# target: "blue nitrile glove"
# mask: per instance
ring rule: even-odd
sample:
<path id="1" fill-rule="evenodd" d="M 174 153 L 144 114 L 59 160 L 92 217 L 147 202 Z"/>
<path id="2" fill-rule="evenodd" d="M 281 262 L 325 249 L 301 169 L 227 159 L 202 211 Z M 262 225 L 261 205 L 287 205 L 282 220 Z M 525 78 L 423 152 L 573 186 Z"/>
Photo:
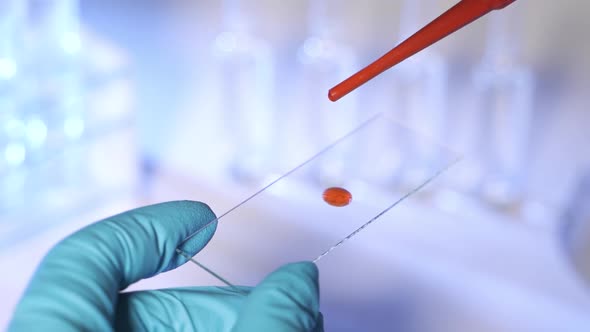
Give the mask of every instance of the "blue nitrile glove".
<path id="1" fill-rule="evenodd" d="M 273 272 L 255 288 L 244 288 L 248 295 L 226 287 L 196 287 L 120 293 L 122 289 L 140 280 L 177 267 L 186 261 L 174 251 L 181 241 L 215 217 L 207 205 L 198 202 L 178 201 L 144 207 L 112 217 L 89 226 L 66 238 L 49 252 L 40 265 L 21 301 L 9 326 L 9 331 L 108 331 L 112 330 L 191 331 L 323 331 L 319 302 L 318 272 L 315 265 L 307 262 L 288 264 Z M 214 233 L 216 225 L 212 224 L 210 228 L 185 243 L 181 249 L 193 256 L 206 245 Z"/>

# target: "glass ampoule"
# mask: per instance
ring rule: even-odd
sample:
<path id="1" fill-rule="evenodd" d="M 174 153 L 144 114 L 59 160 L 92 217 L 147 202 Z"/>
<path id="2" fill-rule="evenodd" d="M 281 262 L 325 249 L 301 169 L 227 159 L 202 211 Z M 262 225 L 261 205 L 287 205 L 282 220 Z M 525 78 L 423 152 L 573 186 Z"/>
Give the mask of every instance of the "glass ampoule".
<path id="1" fill-rule="evenodd" d="M 233 177 L 239 180 L 256 180 L 264 176 L 273 160 L 275 134 L 274 125 L 276 113 L 274 109 L 275 68 L 273 51 L 270 44 L 264 40 L 255 36 L 251 28 L 252 24 L 244 11 L 244 4 L 238 0 L 223 0 L 223 31 L 215 39 L 213 49 L 220 73 L 222 94 L 221 107 L 232 145 L 235 149 L 230 161 L 230 166 Z"/>
<path id="2" fill-rule="evenodd" d="M 28 40 L 25 79 L 27 88 L 25 101 L 22 111 L 26 121 L 30 165 L 35 170 L 30 173 L 27 188 L 38 201 L 39 206 L 55 207 L 59 199 L 88 188 L 87 177 L 89 169 L 88 158 L 81 144 L 82 137 L 87 128 L 84 99 L 85 89 L 82 65 L 82 45 L 80 17 L 78 0 L 29 0 L 27 27 Z"/>
<path id="3" fill-rule="evenodd" d="M 291 136 L 298 138 L 296 149 L 306 149 L 310 153 L 317 150 L 336 139 L 349 130 L 359 121 L 357 96 L 353 94 L 335 104 L 327 99 L 327 92 L 330 87 L 345 78 L 358 69 L 358 59 L 352 48 L 340 41 L 338 37 L 346 33 L 346 26 L 338 22 L 335 15 L 344 15 L 344 13 L 335 13 L 329 8 L 339 8 L 345 11 L 350 10 L 349 6 L 330 0 L 314 0 L 308 2 L 307 27 L 307 34 L 297 52 L 297 59 L 300 67 L 300 73 L 297 92 L 299 97 L 294 108 L 298 121 L 291 129 Z M 343 181 L 345 176 L 351 172 L 354 162 L 348 158 L 347 150 L 341 150 L 341 158 L 336 158 L 327 163 L 319 163 L 311 176 L 322 184 L 328 185 Z"/>
<path id="4" fill-rule="evenodd" d="M 26 107 L 24 111 L 27 115 L 31 134 L 29 144 L 37 159 L 45 158 L 47 153 L 61 149 L 67 144 L 80 138 L 85 130 L 83 99 L 83 89 L 80 59 L 81 45 L 81 37 L 79 17 L 78 0 L 30 0 L 28 21 L 30 40 L 28 50 L 27 79 L 29 88 Z"/>
<path id="5" fill-rule="evenodd" d="M 519 200 L 522 193 L 526 174 L 526 161 L 528 157 L 533 117 L 534 76 L 530 68 L 522 63 L 521 56 L 522 52 L 523 32 L 521 7 L 517 3 L 501 13 L 492 13 L 488 18 L 488 31 L 484 56 L 473 72 L 473 81 L 478 105 L 474 110 L 478 115 L 478 134 L 475 149 L 482 170 L 481 191 L 483 195 L 490 203 L 503 205 L 512 204 Z"/>
<path id="6" fill-rule="evenodd" d="M 396 119 L 428 138 L 423 141 L 416 141 L 412 143 L 404 144 L 405 148 L 401 162 L 399 176 L 395 181 L 403 185 L 413 186 L 423 178 L 426 174 L 430 174 L 440 158 L 430 142 L 443 140 L 447 134 L 448 102 L 448 66 L 444 59 L 433 47 L 424 50 L 396 66 L 396 68 L 387 73 L 387 78 L 392 82 L 388 85 L 388 90 L 382 93 L 392 97 L 392 105 L 389 114 Z M 436 8 L 438 0 L 405 0 L 402 5 L 400 20 L 399 43 L 409 37 L 432 19 L 429 15 L 436 12 L 428 9 Z M 405 137 L 394 137 L 395 140 L 405 142 Z"/>
<path id="7" fill-rule="evenodd" d="M 26 176 L 26 172 L 24 168 L 28 153 L 27 144 L 26 125 L 21 110 L 23 94 L 23 87 L 22 72 L 24 55 L 27 1 L 19 0 L 8 0 L 0 2 L 0 211 L 11 209 L 20 204 L 24 204 L 25 196 L 24 188 Z"/>

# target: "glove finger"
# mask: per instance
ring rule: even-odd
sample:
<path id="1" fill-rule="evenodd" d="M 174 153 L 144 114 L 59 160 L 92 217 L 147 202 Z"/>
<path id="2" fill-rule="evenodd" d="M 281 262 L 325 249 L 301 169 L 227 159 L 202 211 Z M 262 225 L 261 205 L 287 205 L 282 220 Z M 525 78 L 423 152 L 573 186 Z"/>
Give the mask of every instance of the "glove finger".
<path id="1" fill-rule="evenodd" d="M 149 206 L 137 209 L 115 216 L 89 226 L 68 237 L 54 247 L 42 261 L 15 313 L 11 328 L 27 330 L 32 326 L 43 326 L 50 330 L 108 330 L 113 320 L 114 307 L 120 290 L 141 279 L 172 269 L 186 261 L 175 252 L 176 247 L 190 234 L 215 219 L 214 213 L 203 203 L 187 201 L 178 201 Z M 184 243 L 182 249 L 193 255 L 205 246 L 215 231 L 216 223 L 212 223 L 210 227 Z"/>
<path id="2" fill-rule="evenodd" d="M 231 288 L 221 287 L 192 287 L 188 288 L 169 289 L 133 292 L 121 294 L 117 305 L 114 326 L 117 331 L 229 331 L 236 321 L 240 309 L 246 299 L 246 295 Z M 242 291 L 249 293 L 250 287 L 243 287 Z"/>
<path id="3" fill-rule="evenodd" d="M 266 277 L 248 296 L 243 306 L 233 331 L 237 332 L 246 331 L 322 331 L 322 318 L 319 312 L 319 295 L 318 272 L 316 265 L 308 262 L 302 262 L 285 265 Z"/>

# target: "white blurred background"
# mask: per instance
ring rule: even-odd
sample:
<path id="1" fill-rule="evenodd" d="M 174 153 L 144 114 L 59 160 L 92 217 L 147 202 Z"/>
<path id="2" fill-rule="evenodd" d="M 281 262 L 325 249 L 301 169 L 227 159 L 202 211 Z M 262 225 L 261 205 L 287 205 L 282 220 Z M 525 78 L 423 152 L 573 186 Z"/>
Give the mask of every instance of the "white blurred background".
<path id="1" fill-rule="evenodd" d="M 71 232 L 94 221 L 137 206 L 173 199 L 202 200 L 220 214 L 262 185 L 315 152 L 338 135 L 381 111 L 466 157 L 424 193 L 389 213 L 389 219 L 372 227 L 319 265 L 322 276 L 322 306 L 328 330 L 419 330 L 588 331 L 590 299 L 584 275 L 590 273 L 590 166 L 588 93 L 590 72 L 590 45 L 587 41 L 589 3 L 577 1 L 521 0 L 478 21 L 372 81 L 334 104 L 327 100 L 328 89 L 384 53 L 456 2 L 447 0 L 363 1 L 311 0 L 228 0 L 224 1 L 156 0 L 1 0 L 0 5 L 0 262 L 2 269 L 0 325 L 6 323 L 36 265 L 50 247 Z M 379 183 L 380 190 L 398 192 L 416 183 L 416 177 L 438 159 L 436 149 L 407 147 L 403 166 Z M 200 284 L 203 272 L 192 266 L 185 267 L 134 287 L 141 288 Z M 295 202 L 280 202 L 283 211 L 258 209 L 253 217 L 273 223 L 302 219 L 305 214 Z M 382 142 L 399 139 L 379 132 Z M 319 169 L 320 176 L 343 176 Z M 316 199 L 302 188 L 301 197 Z M 222 252 L 231 260 L 236 254 Z M 318 184 L 310 179 L 308 189 Z"/>

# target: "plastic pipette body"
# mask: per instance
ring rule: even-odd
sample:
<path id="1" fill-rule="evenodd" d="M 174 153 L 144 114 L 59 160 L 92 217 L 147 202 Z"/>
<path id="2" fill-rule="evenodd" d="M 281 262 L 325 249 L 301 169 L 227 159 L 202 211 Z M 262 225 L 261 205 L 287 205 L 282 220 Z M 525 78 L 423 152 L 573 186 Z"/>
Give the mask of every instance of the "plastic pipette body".
<path id="1" fill-rule="evenodd" d="M 396 47 L 366 67 L 334 87 L 329 92 L 328 96 L 330 100 L 336 101 L 357 88 L 385 71 L 465 26 L 493 10 L 502 9 L 517 0 L 462 0 L 457 4 L 410 37 L 401 43 Z"/>

